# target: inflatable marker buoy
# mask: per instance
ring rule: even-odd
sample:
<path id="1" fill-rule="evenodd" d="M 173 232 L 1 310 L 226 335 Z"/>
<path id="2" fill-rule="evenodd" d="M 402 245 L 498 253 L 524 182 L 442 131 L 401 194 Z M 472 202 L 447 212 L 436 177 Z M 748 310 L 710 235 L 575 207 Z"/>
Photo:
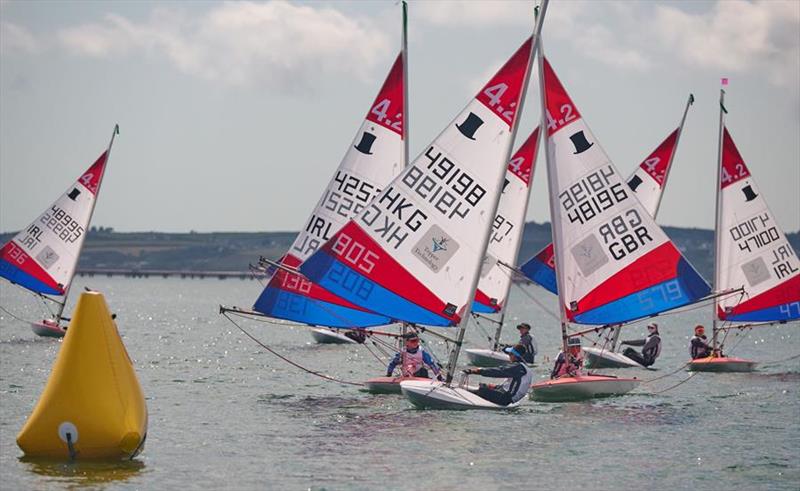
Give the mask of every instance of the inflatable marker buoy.
<path id="1" fill-rule="evenodd" d="M 142 450 L 147 432 L 147 410 L 145 400 L 132 364 L 102 294 L 95 292 L 86 292 L 81 295 L 46 386 L 36 406 L 17 437 L 17 443 L 27 457 L 40 457 L 72 459 L 119 459 L 132 458 Z"/>

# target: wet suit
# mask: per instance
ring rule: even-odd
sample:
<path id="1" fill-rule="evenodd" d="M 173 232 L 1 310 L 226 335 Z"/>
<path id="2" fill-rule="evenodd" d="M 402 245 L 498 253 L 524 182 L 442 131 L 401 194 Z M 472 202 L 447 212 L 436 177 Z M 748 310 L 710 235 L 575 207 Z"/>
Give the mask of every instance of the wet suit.
<path id="1" fill-rule="evenodd" d="M 478 389 L 472 392 L 486 400 L 502 406 L 507 406 L 524 398 L 529 391 L 533 376 L 532 371 L 524 364 L 520 362 L 513 362 L 496 367 L 478 369 L 474 372 L 482 376 L 496 378 L 508 378 L 501 386 L 491 386 L 487 384 L 480 384 Z"/>
<path id="2" fill-rule="evenodd" d="M 661 348 L 661 340 L 658 333 L 653 333 L 648 335 L 645 339 L 622 341 L 620 344 L 634 346 L 644 346 L 642 350 L 641 354 L 632 348 L 625 348 L 623 355 L 644 366 L 648 367 L 652 365 L 660 354 Z"/>
<path id="3" fill-rule="evenodd" d="M 391 377 L 396 366 L 404 363 L 405 365 L 401 367 L 402 371 L 402 376 L 412 376 L 417 377 L 430 378 L 426 366 L 431 368 L 434 374 L 438 377 L 441 373 L 438 365 L 433 359 L 428 352 L 420 348 L 410 349 L 406 348 L 404 353 L 398 352 L 387 367 L 387 377 Z"/>
<path id="4" fill-rule="evenodd" d="M 583 364 L 583 360 L 582 356 L 576 357 L 569 355 L 569 361 L 567 364 L 565 355 L 562 350 L 557 356 L 550 378 L 553 379 L 559 378 L 563 376 L 575 376 L 579 374 Z"/>

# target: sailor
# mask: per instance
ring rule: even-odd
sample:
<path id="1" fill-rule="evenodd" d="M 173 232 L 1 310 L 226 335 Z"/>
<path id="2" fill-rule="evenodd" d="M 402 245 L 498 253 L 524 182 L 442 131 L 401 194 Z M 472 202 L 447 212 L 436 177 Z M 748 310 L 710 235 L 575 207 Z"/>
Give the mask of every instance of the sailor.
<path id="1" fill-rule="evenodd" d="M 526 396 L 532 383 L 533 373 L 524 362 L 526 348 L 519 344 L 503 349 L 509 356 L 509 362 L 498 367 L 466 369 L 462 372 L 469 374 L 475 374 L 487 377 L 498 378 L 508 378 L 503 384 L 479 384 L 478 390 L 470 391 L 489 401 L 502 406 L 507 406 L 520 400 Z"/>
<path id="2" fill-rule="evenodd" d="M 387 367 L 387 377 L 391 377 L 397 365 L 401 365 L 401 373 L 403 377 L 417 377 L 430 378 L 427 368 L 428 367 L 432 370 L 437 379 L 441 379 L 440 368 L 427 351 L 420 348 L 420 339 L 416 334 L 412 333 L 405 336 L 405 346 L 403 350 L 397 353 Z"/>
<path id="3" fill-rule="evenodd" d="M 536 344 L 534 339 L 530 333 L 532 327 L 527 323 L 521 323 L 516 327 L 520 335 L 520 339 L 518 344 L 522 345 L 525 349 L 523 356 L 523 362 L 533 365 L 535 356 L 537 353 Z"/>
<path id="4" fill-rule="evenodd" d="M 704 333 L 704 326 L 700 325 L 697 325 L 694 330 L 694 335 L 690 341 L 690 355 L 692 359 L 705 358 L 711 356 L 713 352 L 712 348 L 708 345 L 707 338 Z"/>
<path id="5" fill-rule="evenodd" d="M 583 360 L 580 337 L 570 337 L 567 341 L 567 355 L 562 350 L 557 357 L 550 378 L 554 379 L 568 376 L 572 377 L 581 375 L 581 369 L 583 364 Z"/>
<path id="6" fill-rule="evenodd" d="M 363 344 L 366 340 L 366 334 L 363 329 L 349 329 L 345 331 L 343 335 L 359 344 Z"/>
<path id="7" fill-rule="evenodd" d="M 652 366 L 656 359 L 660 355 L 661 347 L 661 340 L 658 329 L 657 323 L 652 323 L 647 326 L 648 333 L 647 338 L 623 341 L 619 345 L 639 346 L 643 346 L 641 353 L 632 348 L 625 348 L 623 355 L 640 364 L 646 367 Z"/>

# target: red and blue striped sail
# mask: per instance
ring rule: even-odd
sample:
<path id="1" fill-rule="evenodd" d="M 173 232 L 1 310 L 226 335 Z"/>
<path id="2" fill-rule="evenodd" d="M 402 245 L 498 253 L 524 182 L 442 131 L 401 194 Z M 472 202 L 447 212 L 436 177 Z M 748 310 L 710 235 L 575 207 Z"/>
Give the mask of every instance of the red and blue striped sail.
<path id="1" fill-rule="evenodd" d="M 361 212 L 373 199 L 402 170 L 405 160 L 404 99 L 405 78 L 402 52 L 394 63 L 382 87 L 338 168 L 303 229 L 280 262 L 285 268 L 273 268 L 271 278 L 254 305 L 254 310 L 271 317 L 320 326 L 354 328 L 390 324 L 389 318 L 352 303 L 299 275 L 292 272 L 338 231 L 353 216 Z"/>
<path id="2" fill-rule="evenodd" d="M 101 154 L 99 158 L 45 211 L 25 229 L 20 232 L 0 249 L 0 275 L 10 281 L 36 293 L 58 296 L 64 295 L 73 277 L 80 253 L 89 225 L 94 204 L 96 200 L 105 170 L 109 149 Z"/>
<path id="3" fill-rule="evenodd" d="M 659 203 L 669 175 L 670 165 L 671 160 L 677 148 L 677 144 L 680 128 L 677 128 L 641 163 L 627 180 L 628 186 L 637 196 L 645 209 L 652 217 L 656 218 Z M 557 284 L 554 266 L 553 246 L 552 242 L 534 256 L 520 266 L 520 270 L 531 280 L 552 293 L 557 294 Z"/>
<path id="4" fill-rule="evenodd" d="M 509 162 L 497 211 L 493 222 L 487 251 L 481 271 L 481 275 L 472 308 L 475 313 L 496 313 L 502 310 L 506 302 L 511 282 L 511 274 L 506 265 L 514 264 L 522 237 L 530 193 L 530 189 L 537 152 L 539 132 L 538 126 L 520 147 Z"/>
<path id="5" fill-rule="evenodd" d="M 548 171 L 552 193 L 557 197 L 555 209 L 551 211 L 559 247 L 555 251 L 555 261 L 560 264 L 559 281 L 567 319 L 571 322 L 585 324 L 617 324 L 652 315 L 695 302 L 708 294 L 711 289 L 676 248 L 629 187 L 592 133 L 547 60 L 543 59 L 543 78 L 547 127 Z"/>
<path id="6" fill-rule="evenodd" d="M 790 321 L 800 319 L 800 261 L 774 217 L 737 148 L 728 130 L 724 127 L 720 176 L 720 220 L 716 238 L 719 242 L 717 263 L 719 284 L 717 288 L 721 290 L 744 288 L 743 298 L 736 295 L 718 299 L 718 319 L 739 322 L 763 322 Z"/>
<path id="7" fill-rule="evenodd" d="M 461 321 L 473 295 L 471 288 L 485 254 L 478 238 L 493 225 L 493 211 L 499 197 L 499 186 L 505 173 L 520 100 L 527 84 L 527 75 L 532 49 L 532 38 L 527 40 L 511 58 L 456 118 L 422 153 L 418 158 L 380 193 L 376 199 L 303 264 L 300 269 L 308 278 L 338 296 L 398 321 L 437 326 L 455 326 Z"/>

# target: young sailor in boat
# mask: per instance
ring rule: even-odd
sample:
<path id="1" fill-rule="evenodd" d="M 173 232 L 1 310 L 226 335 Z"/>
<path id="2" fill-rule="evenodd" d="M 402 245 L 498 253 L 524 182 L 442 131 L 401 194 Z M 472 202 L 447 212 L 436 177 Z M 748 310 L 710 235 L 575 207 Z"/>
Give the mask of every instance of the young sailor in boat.
<path id="1" fill-rule="evenodd" d="M 690 354 L 692 359 L 705 358 L 711 356 L 713 352 L 712 347 L 708 345 L 707 338 L 704 333 L 704 326 L 700 325 L 697 325 L 694 330 L 694 335 L 690 341 Z"/>
<path id="2" fill-rule="evenodd" d="M 583 360 L 580 337 L 570 337 L 567 341 L 567 355 L 562 350 L 557 357 L 550 378 L 555 379 L 566 376 L 573 377 L 581 374 L 581 369 L 583 364 Z"/>
<path id="3" fill-rule="evenodd" d="M 344 336 L 345 336 L 359 344 L 363 344 L 366 340 L 366 335 L 364 331 L 360 329 L 349 329 L 344 332 Z"/>
<path id="4" fill-rule="evenodd" d="M 537 352 L 535 344 L 535 341 L 530 333 L 532 327 L 527 323 L 521 323 L 517 326 L 520 336 L 518 344 L 523 346 L 525 350 L 523 354 L 523 362 L 533 365 L 535 356 Z"/>
<path id="5" fill-rule="evenodd" d="M 658 324 L 652 323 L 647 326 L 648 334 L 646 338 L 633 340 L 622 341 L 619 345 L 639 346 L 643 346 L 641 354 L 632 348 L 625 348 L 623 355 L 646 367 L 652 366 L 656 359 L 660 355 L 661 347 L 661 339 L 658 330 Z"/>
<path id="6" fill-rule="evenodd" d="M 526 350 L 524 346 L 518 345 L 503 349 L 509 356 L 509 363 L 497 367 L 464 369 L 464 373 L 496 378 L 508 378 L 502 385 L 490 384 L 479 384 L 479 388 L 471 392 L 489 401 L 502 406 L 507 406 L 520 400 L 526 396 L 532 383 L 533 373 L 523 362 Z"/>
<path id="7" fill-rule="evenodd" d="M 401 372 L 403 377 L 419 377 L 430 378 L 427 368 L 428 367 L 432 370 L 437 379 L 441 379 L 440 368 L 428 352 L 420 348 L 420 342 L 419 338 L 416 334 L 412 333 L 405 336 L 405 347 L 402 352 L 398 352 L 389 364 L 387 368 L 387 377 L 391 377 L 397 365 L 401 365 Z"/>

